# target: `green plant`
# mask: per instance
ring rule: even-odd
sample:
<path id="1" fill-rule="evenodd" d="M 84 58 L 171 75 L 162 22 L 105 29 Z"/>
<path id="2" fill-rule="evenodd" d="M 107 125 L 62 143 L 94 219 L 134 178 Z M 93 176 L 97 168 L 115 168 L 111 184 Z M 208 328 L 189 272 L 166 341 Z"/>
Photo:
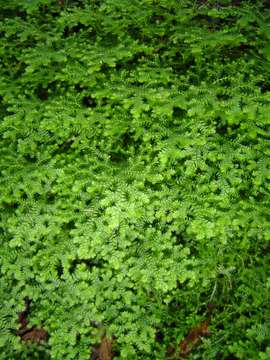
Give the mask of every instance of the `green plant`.
<path id="1" fill-rule="evenodd" d="M 229 359 L 230 355 L 242 359 L 267 359 L 269 355 L 269 214 L 269 118 L 270 108 L 269 85 L 269 11 L 259 3 L 223 1 L 218 2 L 162 0 L 55 1 L 51 0 L 15 1 L 0 4 L 1 62 L 0 106 L 1 176 L 0 264 L 1 278 L 0 297 L 1 355 L 3 359 L 89 359 L 91 350 L 104 334 L 115 339 L 114 347 L 115 357 L 121 359 L 166 359 L 169 344 L 178 345 L 192 327 L 203 320 L 208 302 L 216 304 L 211 320 L 211 335 L 191 352 L 191 359 Z M 44 327 L 50 336 L 48 341 L 40 344 L 22 342 L 17 334 L 19 313 L 23 310 L 26 297 L 32 300 L 28 326 Z M 159 331 L 162 335 L 161 342 L 155 337 Z"/>

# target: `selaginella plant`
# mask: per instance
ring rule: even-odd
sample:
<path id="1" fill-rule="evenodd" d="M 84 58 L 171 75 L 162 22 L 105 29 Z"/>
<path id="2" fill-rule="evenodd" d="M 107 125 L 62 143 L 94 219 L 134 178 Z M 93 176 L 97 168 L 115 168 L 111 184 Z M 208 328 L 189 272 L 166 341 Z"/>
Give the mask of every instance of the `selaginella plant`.
<path id="1" fill-rule="evenodd" d="M 112 341 L 114 359 L 163 359 L 180 356 L 179 349 L 188 333 L 207 317 L 207 304 L 214 304 L 210 325 L 211 336 L 202 339 L 189 353 L 190 359 L 270 359 L 269 253 L 270 129 L 270 83 L 269 10 L 261 1 L 95 0 L 11 0 L 0 3 L 0 75 L 0 172 L 1 211 L 0 230 L 0 343 L 1 359 L 89 359 L 96 346 L 104 336 Z M 43 341 L 19 336 L 20 326 L 18 315 L 25 311 L 26 300 L 30 303 L 25 329 L 41 329 L 49 336 Z"/>

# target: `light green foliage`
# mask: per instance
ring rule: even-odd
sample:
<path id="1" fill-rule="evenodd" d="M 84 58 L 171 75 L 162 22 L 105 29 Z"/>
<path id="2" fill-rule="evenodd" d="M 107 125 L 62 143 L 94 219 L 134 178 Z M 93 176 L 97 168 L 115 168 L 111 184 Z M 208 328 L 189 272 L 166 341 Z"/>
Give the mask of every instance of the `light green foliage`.
<path id="1" fill-rule="evenodd" d="M 233 355 L 239 359 L 269 359 L 270 322 L 269 313 L 269 244 L 270 236 L 269 209 L 270 171 L 269 20 L 270 12 L 259 3 L 244 1 L 239 7 L 229 0 L 216 2 L 164 0 L 117 0 L 59 1 L 47 0 L 24 1 L 12 0 L 0 4 L 0 100 L 0 163 L 1 177 L 0 266 L 1 278 L 0 341 L 1 359 L 89 359 L 91 346 L 99 341 L 101 333 L 93 324 L 100 324 L 116 341 L 116 359 L 165 359 L 169 342 L 176 345 L 190 329 L 204 318 L 207 302 L 217 304 L 211 323 L 212 335 L 191 353 L 190 359 L 227 359 Z M 22 344 L 16 335 L 18 312 L 23 310 L 25 297 L 32 299 L 30 325 L 43 326 L 51 336 L 47 344 Z M 160 343 L 155 338 L 158 329 L 164 335 Z"/>

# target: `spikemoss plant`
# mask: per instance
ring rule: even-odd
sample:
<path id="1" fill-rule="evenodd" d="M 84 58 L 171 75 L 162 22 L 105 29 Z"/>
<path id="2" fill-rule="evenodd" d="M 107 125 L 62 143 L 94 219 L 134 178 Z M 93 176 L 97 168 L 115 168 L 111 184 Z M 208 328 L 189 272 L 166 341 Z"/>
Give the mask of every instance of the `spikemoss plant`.
<path id="1" fill-rule="evenodd" d="M 166 359 L 169 343 L 176 347 L 191 328 L 205 318 L 207 303 L 216 304 L 211 320 L 211 335 L 192 351 L 189 359 L 270 359 L 270 323 L 269 290 L 270 286 L 269 253 L 270 225 L 269 219 L 270 163 L 270 83 L 269 10 L 260 2 L 237 1 L 119 0 L 27 0 L 12 0 L 0 3 L 0 75 L 0 149 L 1 191 L 0 250 L 0 295 L 1 359 L 89 359 L 93 345 L 98 343 L 105 329 L 107 336 L 114 338 L 114 353 L 116 359 Z M 29 326 L 43 327 L 50 335 L 48 342 L 39 344 L 22 342 L 17 334 L 19 312 L 23 311 L 25 298 L 31 299 L 31 311 L 28 317 Z"/>

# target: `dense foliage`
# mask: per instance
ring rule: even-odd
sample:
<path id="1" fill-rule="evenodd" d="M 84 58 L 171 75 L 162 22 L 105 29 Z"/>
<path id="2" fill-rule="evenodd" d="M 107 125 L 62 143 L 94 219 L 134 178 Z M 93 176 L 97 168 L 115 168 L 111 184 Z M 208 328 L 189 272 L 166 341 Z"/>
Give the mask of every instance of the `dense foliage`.
<path id="1" fill-rule="evenodd" d="M 190 330 L 207 317 L 207 303 L 215 304 L 210 323 L 211 334 L 192 350 L 189 359 L 270 359 L 270 341 L 270 242 L 270 91 L 270 10 L 260 1 L 99 0 L 9 0 L 0 4 L 0 75 L 0 149 L 1 191 L 0 248 L 0 343 L 1 359 L 89 359 L 92 348 L 105 333 L 114 340 L 114 353 L 116 359 L 167 359 L 169 346 L 176 348 Z M 30 326 L 42 327 L 49 333 L 49 340 L 38 344 L 22 341 L 18 335 L 18 315 L 25 308 L 25 299 L 31 299 Z"/>

